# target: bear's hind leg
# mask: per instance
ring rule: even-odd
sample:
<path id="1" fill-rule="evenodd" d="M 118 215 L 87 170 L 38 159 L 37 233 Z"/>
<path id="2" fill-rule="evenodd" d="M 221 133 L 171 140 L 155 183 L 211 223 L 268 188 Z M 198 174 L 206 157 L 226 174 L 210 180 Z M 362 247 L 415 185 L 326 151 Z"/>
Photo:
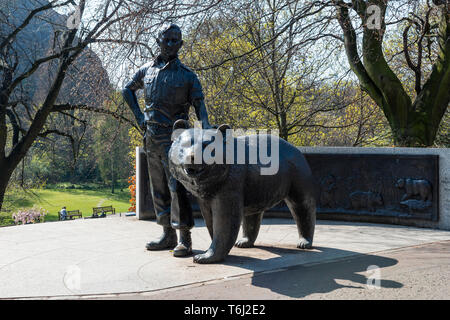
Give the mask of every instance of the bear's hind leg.
<path id="1" fill-rule="evenodd" d="M 254 246 L 254 243 L 258 235 L 263 215 L 263 213 L 249 215 L 243 216 L 243 222 L 242 226 L 243 230 L 243 238 L 238 240 L 235 245 L 236 247 L 243 248 L 250 248 Z"/>
<path id="2" fill-rule="evenodd" d="M 313 239 L 316 220 L 316 199 L 311 195 L 304 195 L 298 194 L 293 197 L 289 196 L 285 201 L 297 225 L 299 236 L 299 241 L 296 248 L 304 249 L 308 249 L 312 248 Z"/>

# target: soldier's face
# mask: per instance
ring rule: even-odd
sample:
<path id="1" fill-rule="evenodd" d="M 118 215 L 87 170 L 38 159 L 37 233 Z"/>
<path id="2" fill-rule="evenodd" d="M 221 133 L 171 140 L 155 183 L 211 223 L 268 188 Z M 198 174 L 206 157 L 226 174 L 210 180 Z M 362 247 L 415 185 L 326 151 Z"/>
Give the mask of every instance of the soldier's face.
<path id="1" fill-rule="evenodd" d="M 181 34 L 178 30 L 170 29 L 164 33 L 163 34 L 157 41 L 158 44 L 160 48 L 161 54 L 163 57 L 168 58 L 174 58 L 177 54 L 183 43 L 182 39 Z"/>

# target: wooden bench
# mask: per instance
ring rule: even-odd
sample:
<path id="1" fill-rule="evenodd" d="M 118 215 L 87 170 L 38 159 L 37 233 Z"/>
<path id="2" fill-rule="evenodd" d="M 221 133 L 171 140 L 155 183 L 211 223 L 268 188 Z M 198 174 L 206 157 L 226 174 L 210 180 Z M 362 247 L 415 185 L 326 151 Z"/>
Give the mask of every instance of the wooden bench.
<path id="1" fill-rule="evenodd" d="M 82 213 L 78 210 L 74 210 L 70 211 L 67 211 L 66 220 L 70 219 L 71 220 L 75 217 L 83 218 L 82 217 Z M 59 220 L 61 220 L 61 214 L 59 211 L 58 214 Z"/>
<path id="2" fill-rule="evenodd" d="M 105 217 L 106 215 L 106 213 L 110 212 L 111 214 L 115 214 L 115 208 L 114 208 L 111 206 L 104 206 L 102 207 L 94 207 L 93 210 L 93 216 L 101 216 L 103 213 Z"/>

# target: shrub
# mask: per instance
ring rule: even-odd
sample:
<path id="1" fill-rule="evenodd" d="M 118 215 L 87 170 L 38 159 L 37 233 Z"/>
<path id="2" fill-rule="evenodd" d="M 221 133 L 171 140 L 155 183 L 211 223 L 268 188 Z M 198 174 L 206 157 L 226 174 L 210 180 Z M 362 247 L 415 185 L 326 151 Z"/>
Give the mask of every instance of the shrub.
<path id="1" fill-rule="evenodd" d="M 128 183 L 130 184 L 128 188 L 129 188 L 130 194 L 130 199 L 129 201 L 131 206 L 130 207 L 127 211 L 134 212 L 136 211 L 136 175 L 134 175 L 129 178 Z"/>
<path id="2" fill-rule="evenodd" d="M 42 208 L 37 206 L 33 206 L 32 208 L 25 209 L 21 209 L 16 212 L 12 214 L 12 219 L 14 220 L 15 224 L 19 224 L 20 222 L 23 224 L 31 223 L 35 223 L 36 221 L 43 222 L 44 222 L 44 218 L 48 213 L 48 211 Z"/>

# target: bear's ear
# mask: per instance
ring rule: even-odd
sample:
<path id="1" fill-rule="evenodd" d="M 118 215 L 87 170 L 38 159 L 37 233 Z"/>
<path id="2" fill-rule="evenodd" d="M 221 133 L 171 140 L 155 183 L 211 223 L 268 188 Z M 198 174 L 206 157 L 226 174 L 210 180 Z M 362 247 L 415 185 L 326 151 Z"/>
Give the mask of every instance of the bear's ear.
<path id="1" fill-rule="evenodd" d="M 231 127 L 227 124 L 223 124 L 221 125 L 217 128 L 217 132 L 220 131 L 221 131 L 222 135 L 224 135 L 225 137 L 226 131 L 227 129 L 231 129 Z"/>
<path id="2" fill-rule="evenodd" d="M 174 122 L 173 129 L 174 131 L 178 129 L 186 129 L 190 128 L 189 122 L 183 119 L 180 119 Z"/>

